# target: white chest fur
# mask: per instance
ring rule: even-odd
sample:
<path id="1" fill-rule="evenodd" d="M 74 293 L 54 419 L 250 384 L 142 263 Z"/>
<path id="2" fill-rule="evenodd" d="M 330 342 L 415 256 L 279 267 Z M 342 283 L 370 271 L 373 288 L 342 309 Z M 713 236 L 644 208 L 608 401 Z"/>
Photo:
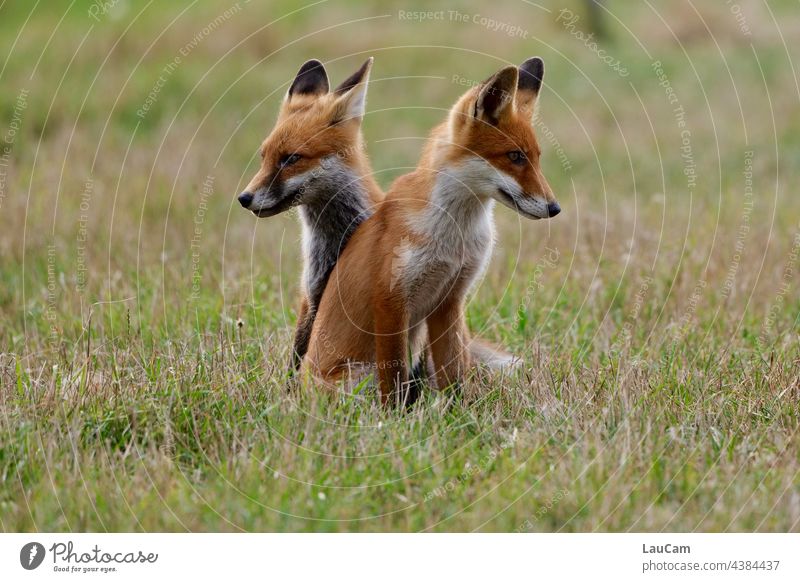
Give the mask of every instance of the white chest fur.
<path id="1" fill-rule="evenodd" d="M 464 164 L 452 172 L 442 173 L 437 180 L 430 202 L 422 212 L 410 220 L 409 228 L 425 242 L 413 245 L 409 240 L 402 241 L 393 261 L 392 285 L 401 284 L 412 308 L 412 323 L 428 314 L 448 293 L 458 283 L 467 283 L 459 286 L 469 289 L 485 270 L 491 255 L 495 237 L 493 218 L 494 201 L 483 194 L 481 181 L 476 179 L 476 169 L 473 164 Z"/>

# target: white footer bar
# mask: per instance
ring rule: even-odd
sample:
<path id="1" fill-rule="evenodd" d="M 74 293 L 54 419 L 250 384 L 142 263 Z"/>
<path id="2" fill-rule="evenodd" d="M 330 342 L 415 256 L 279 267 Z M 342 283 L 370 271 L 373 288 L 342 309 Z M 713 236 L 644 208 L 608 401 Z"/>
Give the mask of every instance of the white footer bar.
<path id="1" fill-rule="evenodd" d="M 321 534 L 0 534 L 0 580 L 98 579 L 111 580 L 185 580 L 187 576 L 214 577 L 242 576 L 246 579 L 352 581 L 367 580 L 480 580 L 541 579 L 644 580 L 800 580 L 800 534 Z"/>

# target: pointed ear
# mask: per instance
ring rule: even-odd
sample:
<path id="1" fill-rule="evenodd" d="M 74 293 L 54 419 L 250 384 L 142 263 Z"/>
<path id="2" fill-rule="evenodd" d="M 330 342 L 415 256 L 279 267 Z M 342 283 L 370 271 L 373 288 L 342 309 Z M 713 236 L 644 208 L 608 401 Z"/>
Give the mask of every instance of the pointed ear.
<path id="1" fill-rule="evenodd" d="M 302 65 L 288 91 L 286 98 L 288 100 L 297 95 L 323 95 L 328 93 L 329 89 L 328 77 L 323 65 L 319 60 L 312 59 Z"/>
<path id="2" fill-rule="evenodd" d="M 370 57 L 357 71 L 338 86 L 334 91 L 337 98 L 334 104 L 333 118 L 332 123 L 336 123 L 350 119 L 361 119 L 365 113 L 366 97 L 370 73 L 374 58 Z"/>
<path id="3" fill-rule="evenodd" d="M 502 69 L 483 83 L 476 99 L 473 114 L 477 118 L 496 126 L 502 117 L 513 107 L 518 81 L 518 67 L 510 66 Z"/>
<path id="4" fill-rule="evenodd" d="M 531 116 L 541 88 L 544 72 L 544 64 L 541 58 L 537 57 L 532 57 L 520 65 L 519 70 L 519 78 L 518 82 L 516 103 L 518 108 Z"/>

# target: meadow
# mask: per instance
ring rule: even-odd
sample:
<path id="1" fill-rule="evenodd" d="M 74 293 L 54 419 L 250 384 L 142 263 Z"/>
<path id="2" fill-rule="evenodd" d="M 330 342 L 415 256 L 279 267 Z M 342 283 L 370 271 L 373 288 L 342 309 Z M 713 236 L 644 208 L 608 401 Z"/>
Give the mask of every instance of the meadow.
<path id="1" fill-rule="evenodd" d="M 187 3 L 76 0 L 47 2 L 0 1 L 0 504 L 1 531 L 800 531 L 800 278 L 800 83 L 798 76 L 800 17 L 795 2 L 606 1 L 595 24 L 581 2 L 449 0 L 437 7 L 420 1 L 195 1 Z M 295 388 L 287 373 L 300 267 L 300 228 L 293 213 L 258 221 L 235 201 L 259 164 L 257 150 L 296 71 L 309 58 L 321 58 L 336 84 L 372 55 L 375 59 L 363 128 L 377 180 L 384 187 L 414 167 L 426 135 L 468 86 L 533 55 L 543 56 L 547 69 L 535 125 L 543 152 L 542 167 L 564 210 L 553 220 L 530 222 L 503 208 L 496 209 L 497 241 L 491 265 L 468 304 L 469 327 L 522 356 L 525 366 L 510 376 L 483 374 L 469 379 L 459 399 L 428 390 L 410 412 L 382 409 L 371 392 L 336 396 Z"/>

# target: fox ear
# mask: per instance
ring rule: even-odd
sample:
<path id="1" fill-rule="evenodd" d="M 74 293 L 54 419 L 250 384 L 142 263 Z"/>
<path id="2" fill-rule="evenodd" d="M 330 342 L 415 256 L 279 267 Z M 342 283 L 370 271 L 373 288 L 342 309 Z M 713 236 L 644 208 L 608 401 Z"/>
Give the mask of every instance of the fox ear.
<path id="1" fill-rule="evenodd" d="M 502 116 L 508 112 L 513 105 L 518 81 L 518 68 L 513 66 L 509 66 L 502 69 L 483 83 L 475 103 L 473 116 L 493 125 L 497 125 Z"/>
<path id="2" fill-rule="evenodd" d="M 361 119 L 365 113 L 366 97 L 368 87 L 369 77 L 374 58 L 370 57 L 358 70 L 339 85 L 334 91 L 337 98 L 334 104 L 333 120 L 332 123 L 338 123 L 345 120 L 352 119 Z"/>
<path id="3" fill-rule="evenodd" d="M 329 89 L 329 83 L 327 74 L 322 63 L 316 59 L 312 59 L 302 65 L 287 93 L 287 100 L 297 95 L 323 95 L 328 93 Z"/>
<path id="4" fill-rule="evenodd" d="M 537 57 L 532 57 L 520 65 L 518 82 L 516 103 L 519 109 L 526 112 L 531 116 L 540 91 L 544 74 L 544 64 L 541 58 Z"/>

